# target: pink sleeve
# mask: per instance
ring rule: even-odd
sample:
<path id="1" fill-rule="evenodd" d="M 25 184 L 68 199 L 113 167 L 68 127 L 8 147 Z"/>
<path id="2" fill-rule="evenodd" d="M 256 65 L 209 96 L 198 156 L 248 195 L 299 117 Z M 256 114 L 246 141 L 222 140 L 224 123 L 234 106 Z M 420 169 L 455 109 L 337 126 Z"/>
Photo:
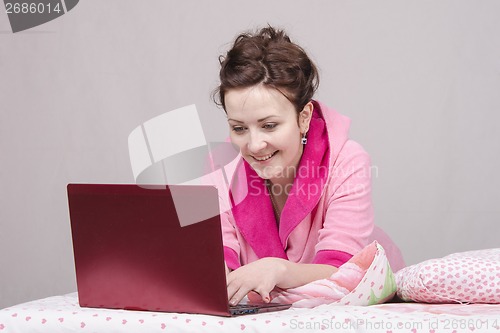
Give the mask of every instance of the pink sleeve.
<path id="1" fill-rule="evenodd" d="M 338 268 L 352 258 L 351 254 L 342 251 L 330 250 L 322 250 L 317 253 L 313 261 L 313 264 L 325 264 L 333 266 Z"/>
<path id="2" fill-rule="evenodd" d="M 235 158 L 234 161 L 217 170 L 217 172 L 212 172 L 206 177 L 210 177 L 210 181 L 212 185 L 215 185 L 219 193 L 219 206 L 224 256 L 225 261 L 228 267 L 233 270 L 241 266 L 239 258 L 240 254 L 240 244 L 238 240 L 238 236 L 234 220 L 231 209 L 232 206 L 229 199 L 229 190 L 227 181 L 232 178 L 235 166 L 240 158 Z M 211 169 L 217 169 L 214 165 Z M 218 147 L 221 149 L 225 147 Z"/>
<path id="3" fill-rule="evenodd" d="M 238 256 L 234 250 L 228 247 L 224 246 L 224 255 L 225 261 L 229 269 L 234 270 L 240 267 L 241 265 L 238 259 Z"/>
<path id="4" fill-rule="evenodd" d="M 368 245 L 369 237 L 374 227 L 374 217 L 371 196 L 371 168 L 369 156 L 358 143 L 348 140 L 342 149 L 333 168 L 333 176 L 327 190 L 328 196 L 326 204 L 327 205 L 322 228 L 319 232 L 318 243 L 315 248 L 317 253 L 323 250 L 333 250 L 355 254 Z"/>
<path id="5" fill-rule="evenodd" d="M 241 266 L 239 258 L 240 245 L 238 239 L 236 229 L 234 225 L 232 214 L 228 211 L 221 214 L 221 222 L 222 234 L 224 249 L 224 256 L 226 263 L 229 268 L 233 270 Z"/>

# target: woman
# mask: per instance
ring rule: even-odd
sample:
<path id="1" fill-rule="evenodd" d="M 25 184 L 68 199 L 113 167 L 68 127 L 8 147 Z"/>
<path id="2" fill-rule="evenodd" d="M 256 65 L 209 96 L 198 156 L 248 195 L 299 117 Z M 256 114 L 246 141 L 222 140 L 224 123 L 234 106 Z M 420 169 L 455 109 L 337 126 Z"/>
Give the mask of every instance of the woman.
<path id="1" fill-rule="evenodd" d="M 242 160 L 236 168 L 227 199 L 236 204 L 222 216 L 223 239 L 226 264 L 229 301 L 232 306 L 250 292 L 257 292 L 265 303 L 270 301 L 269 292 L 275 288 L 290 288 L 328 277 L 366 245 L 374 227 L 371 194 L 369 156 L 360 145 L 348 139 L 349 119 L 312 99 L 319 82 L 316 68 L 303 49 L 290 41 L 289 37 L 282 31 L 267 26 L 255 34 L 241 34 L 225 56 L 221 56 L 220 85 L 214 95 L 227 114 L 231 142 L 239 147 Z M 246 189 L 244 198 L 235 200 L 242 187 Z"/>

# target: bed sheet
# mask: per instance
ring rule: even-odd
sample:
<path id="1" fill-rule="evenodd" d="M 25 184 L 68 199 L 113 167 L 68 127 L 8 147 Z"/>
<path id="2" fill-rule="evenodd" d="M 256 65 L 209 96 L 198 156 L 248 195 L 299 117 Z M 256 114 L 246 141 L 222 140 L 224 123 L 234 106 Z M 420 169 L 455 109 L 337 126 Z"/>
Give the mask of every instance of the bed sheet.
<path id="1" fill-rule="evenodd" d="M 439 333 L 444 332 L 500 332 L 500 305 L 482 304 L 463 305 L 459 304 L 389 303 L 365 307 L 357 306 L 323 305 L 312 309 L 294 308 L 278 312 L 229 318 L 201 315 L 83 308 L 78 305 L 77 292 L 65 295 L 52 297 L 25 303 L 0 310 L 0 333 L 14 333 L 48 332 L 53 333 L 82 332 L 100 333 L 123 332 L 235 332 L 379 332 L 389 333 L 406 332 L 410 333 L 425 332 Z"/>

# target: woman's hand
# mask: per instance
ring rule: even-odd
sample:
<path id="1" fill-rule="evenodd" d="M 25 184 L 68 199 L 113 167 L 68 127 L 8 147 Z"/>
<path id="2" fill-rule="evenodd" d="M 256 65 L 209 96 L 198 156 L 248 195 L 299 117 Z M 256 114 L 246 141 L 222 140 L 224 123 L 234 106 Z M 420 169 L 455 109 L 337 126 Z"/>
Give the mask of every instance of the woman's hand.
<path id="1" fill-rule="evenodd" d="M 278 258 L 263 258 L 243 266 L 229 273 L 227 277 L 227 283 L 229 302 L 230 305 L 236 305 L 251 291 L 257 292 L 261 297 L 263 302 L 268 303 L 270 302 L 270 298 L 269 294 L 280 281 L 286 270 L 285 260 Z"/>
<path id="2" fill-rule="evenodd" d="M 320 264 L 304 264 L 294 263 L 284 259 L 268 257 L 266 257 L 240 267 L 227 275 L 227 286 L 229 301 L 229 305 L 236 305 L 250 292 L 255 292 L 259 294 L 263 302 L 268 303 L 271 301 L 269 293 L 276 287 L 286 289 L 301 286 L 313 281 L 330 277 L 337 269 L 333 266 Z"/>

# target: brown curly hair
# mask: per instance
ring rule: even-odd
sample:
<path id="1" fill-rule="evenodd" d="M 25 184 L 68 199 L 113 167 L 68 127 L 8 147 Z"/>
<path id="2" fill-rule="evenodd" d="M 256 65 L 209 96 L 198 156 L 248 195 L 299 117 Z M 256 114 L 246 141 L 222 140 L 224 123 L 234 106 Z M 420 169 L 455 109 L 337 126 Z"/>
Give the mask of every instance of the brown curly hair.
<path id="1" fill-rule="evenodd" d="M 238 88 L 245 88 L 259 84 L 277 89 L 293 104 L 299 113 L 311 99 L 319 85 L 319 77 L 317 68 L 301 47 L 292 42 L 284 31 L 269 26 L 261 29 L 256 33 L 243 33 L 236 38 L 232 47 L 225 56 L 221 55 L 219 61 L 221 66 L 220 73 L 220 84 L 214 92 L 213 97 L 216 104 L 225 108 L 225 95 L 228 90 Z"/>

